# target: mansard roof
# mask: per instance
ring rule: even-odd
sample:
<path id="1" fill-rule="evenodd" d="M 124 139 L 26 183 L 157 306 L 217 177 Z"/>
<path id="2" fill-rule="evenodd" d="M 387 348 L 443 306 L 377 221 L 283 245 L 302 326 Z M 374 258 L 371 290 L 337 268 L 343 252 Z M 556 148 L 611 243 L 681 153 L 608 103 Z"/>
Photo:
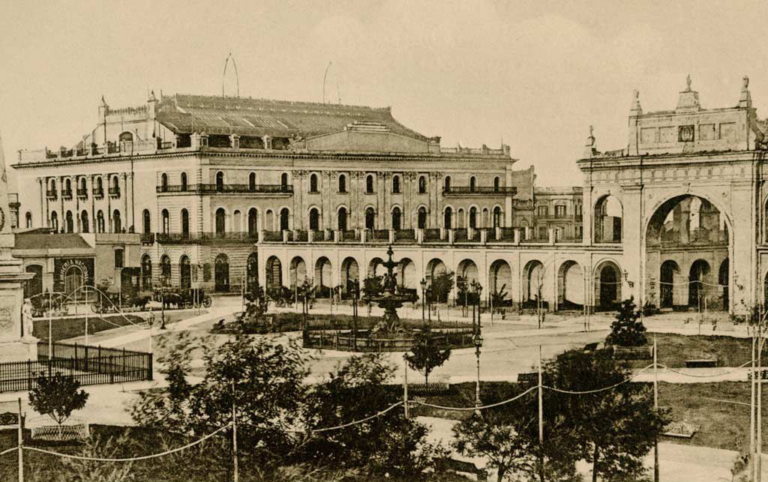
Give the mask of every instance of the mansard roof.
<path id="1" fill-rule="evenodd" d="M 374 125 L 397 134 L 421 140 L 428 138 L 404 126 L 394 119 L 390 107 L 380 108 L 346 105 L 216 96 L 184 95 L 164 96 L 157 107 L 157 120 L 173 132 L 179 134 L 190 134 L 195 132 L 224 135 L 288 137 L 310 137 L 341 132 L 357 125 Z"/>

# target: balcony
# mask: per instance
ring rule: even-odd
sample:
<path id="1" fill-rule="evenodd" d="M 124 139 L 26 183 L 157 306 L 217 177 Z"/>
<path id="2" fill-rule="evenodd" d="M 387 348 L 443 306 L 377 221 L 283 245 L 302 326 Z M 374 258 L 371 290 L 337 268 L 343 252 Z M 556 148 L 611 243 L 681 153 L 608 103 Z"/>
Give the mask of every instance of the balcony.
<path id="1" fill-rule="evenodd" d="M 57 198 L 57 191 L 55 190 L 47 190 L 46 195 L 47 195 L 47 199 L 52 200 L 56 200 Z"/>
<path id="2" fill-rule="evenodd" d="M 155 240 L 155 234 L 153 233 L 141 233 L 140 237 L 142 245 L 150 245 L 154 244 Z"/>
<path id="3" fill-rule="evenodd" d="M 110 197 L 115 198 L 119 198 L 120 196 L 120 188 L 118 187 L 111 187 L 108 192 Z"/>
<path id="4" fill-rule="evenodd" d="M 482 186 L 477 186 L 473 187 L 469 186 L 452 186 L 443 190 L 443 194 L 447 196 L 506 196 L 508 195 L 513 196 L 517 194 L 517 187 L 504 187 Z"/>
<path id="5" fill-rule="evenodd" d="M 62 193 L 62 199 L 67 199 L 65 200 L 72 199 L 73 195 L 72 190 L 63 190 Z"/>
<path id="6" fill-rule="evenodd" d="M 104 192 L 103 188 L 101 188 L 95 187 L 97 188 L 93 188 L 93 194 L 94 198 L 99 199 L 103 198 L 104 196 Z"/>
<path id="7" fill-rule="evenodd" d="M 197 185 L 190 185 L 186 186 L 180 185 L 156 186 L 156 193 L 175 193 L 188 192 L 200 194 L 215 194 L 219 193 L 226 194 L 281 194 L 288 195 L 293 194 L 294 190 L 292 185 L 259 185 L 253 186 L 246 184 L 226 184 L 219 186 L 215 184 L 199 184 Z"/>
<path id="8" fill-rule="evenodd" d="M 87 189 L 77 189 L 77 194 L 78 198 L 83 199 L 87 199 L 88 195 L 87 194 Z"/>
<path id="9" fill-rule="evenodd" d="M 251 244 L 258 241 L 258 233 L 241 232 L 219 233 L 204 232 L 202 233 L 158 233 L 154 235 L 157 242 L 161 244 L 199 244 L 236 243 L 242 243 Z"/>

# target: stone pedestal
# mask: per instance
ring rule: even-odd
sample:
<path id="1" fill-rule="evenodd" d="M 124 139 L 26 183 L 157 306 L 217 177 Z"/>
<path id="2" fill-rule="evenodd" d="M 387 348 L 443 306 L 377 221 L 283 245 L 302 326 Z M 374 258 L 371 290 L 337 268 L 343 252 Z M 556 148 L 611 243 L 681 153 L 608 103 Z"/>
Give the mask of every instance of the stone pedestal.
<path id="1" fill-rule="evenodd" d="M 39 340 L 35 338 L 24 339 L 24 338 L 18 341 L 8 342 L 0 342 L 0 363 L 33 360 L 37 360 L 38 354 L 38 344 Z"/>
<path id="2" fill-rule="evenodd" d="M 33 277 L 33 273 L 24 273 L 21 260 L 12 257 L 10 249 L 13 245 L 13 234 L 0 234 L 0 362 L 37 360 L 37 339 L 33 337 L 31 333 L 24 333 L 22 315 L 24 283 Z"/>

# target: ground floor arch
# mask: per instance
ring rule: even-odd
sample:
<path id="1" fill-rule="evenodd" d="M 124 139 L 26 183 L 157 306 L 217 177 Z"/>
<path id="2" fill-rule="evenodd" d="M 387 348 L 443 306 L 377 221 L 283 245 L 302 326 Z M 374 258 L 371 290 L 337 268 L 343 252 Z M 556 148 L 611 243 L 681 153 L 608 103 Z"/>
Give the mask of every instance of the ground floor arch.
<path id="1" fill-rule="evenodd" d="M 281 288 L 283 286 L 282 275 L 282 264 L 280 260 L 277 256 L 271 256 L 267 259 L 266 266 L 266 286 L 269 293 Z"/>
<path id="2" fill-rule="evenodd" d="M 220 253 L 215 259 L 215 292 L 228 292 L 230 288 L 230 272 L 229 258 L 225 253 Z"/>
<path id="3" fill-rule="evenodd" d="M 351 257 L 347 257 L 342 261 L 341 268 L 341 273 L 342 296 L 346 298 L 349 296 L 353 289 L 355 280 L 356 282 L 361 283 L 359 271 L 359 265 L 356 259 Z"/>
<path id="4" fill-rule="evenodd" d="M 398 266 L 398 286 L 402 288 L 414 290 L 418 289 L 420 281 L 419 274 L 414 261 L 409 258 L 402 258 Z"/>
<path id="5" fill-rule="evenodd" d="M 582 310 L 585 303 L 585 281 L 584 272 L 580 264 L 573 260 L 569 260 L 562 263 L 558 271 L 558 310 Z"/>
<path id="6" fill-rule="evenodd" d="M 543 300 L 544 294 L 544 284 L 545 274 L 543 262 L 536 260 L 532 260 L 527 263 L 523 270 L 523 300 L 524 306 L 532 307 L 536 307 L 539 300 Z"/>
<path id="7" fill-rule="evenodd" d="M 292 290 L 297 286 L 302 284 L 306 280 L 308 276 L 306 263 L 303 258 L 299 256 L 295 256 L 291 261 L 289 267 L 289 276 L 290 286 Z"/>
<path id="8" fill-rule="evenodd" d="M 609 311 L 617 309 L 622 300 L 621 293 L 622 278 L 619 266 L 614 261 L 604 261 L 597 266 L 594 273 L 594 281 L 595 285 L 594 290 L 594 299 L 595 309 L 599 311 Z"/>
<path id="9" fill-rule="evenodd" d="M 703 311 L 707 309 L 708 302 L 712 293 L 712 289 L 711 268 L 707 260 L 699 259 L 692 264 L 689 273 L 689 293 L 688 306 L 698 311 Z"/>
<path id="10" fill-rule="evenodd" d="M 673 260 L 666 260 L 661 264 L 659 276 L 660 308 L 673 308 L 682 304 L 680 289 L 681 285 L 681 271 L 677 262 Z"/>
<path id="11" fill-rule="evenodd" d="M 317 259 L 314 270 L 314 283 L 316 290 L 316 298 L 330 298 L 331 296 L 333 285 L 333 273 L 331 261 L 326 257 L 324 256 Z"/>

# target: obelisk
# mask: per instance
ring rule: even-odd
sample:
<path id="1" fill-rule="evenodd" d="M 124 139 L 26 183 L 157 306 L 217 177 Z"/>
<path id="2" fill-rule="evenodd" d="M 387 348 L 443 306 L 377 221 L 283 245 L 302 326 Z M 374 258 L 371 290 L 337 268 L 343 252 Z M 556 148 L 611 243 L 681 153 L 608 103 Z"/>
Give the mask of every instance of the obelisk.
<path id="1" fill-rule="evenodd" d="M 1 133 L 0 136 L 0 362 L 37 360 L 37 339 L 33 337 L 32 333 L 24 333 L 22 314 L 24 283 L 33 277 L 32 273 L 27 273 L 23 270 L 22 261 L 13 257 L 12 252 L 15 242 L 14 235 L 11 228 L 8 189 L 8 182 Z"/>

